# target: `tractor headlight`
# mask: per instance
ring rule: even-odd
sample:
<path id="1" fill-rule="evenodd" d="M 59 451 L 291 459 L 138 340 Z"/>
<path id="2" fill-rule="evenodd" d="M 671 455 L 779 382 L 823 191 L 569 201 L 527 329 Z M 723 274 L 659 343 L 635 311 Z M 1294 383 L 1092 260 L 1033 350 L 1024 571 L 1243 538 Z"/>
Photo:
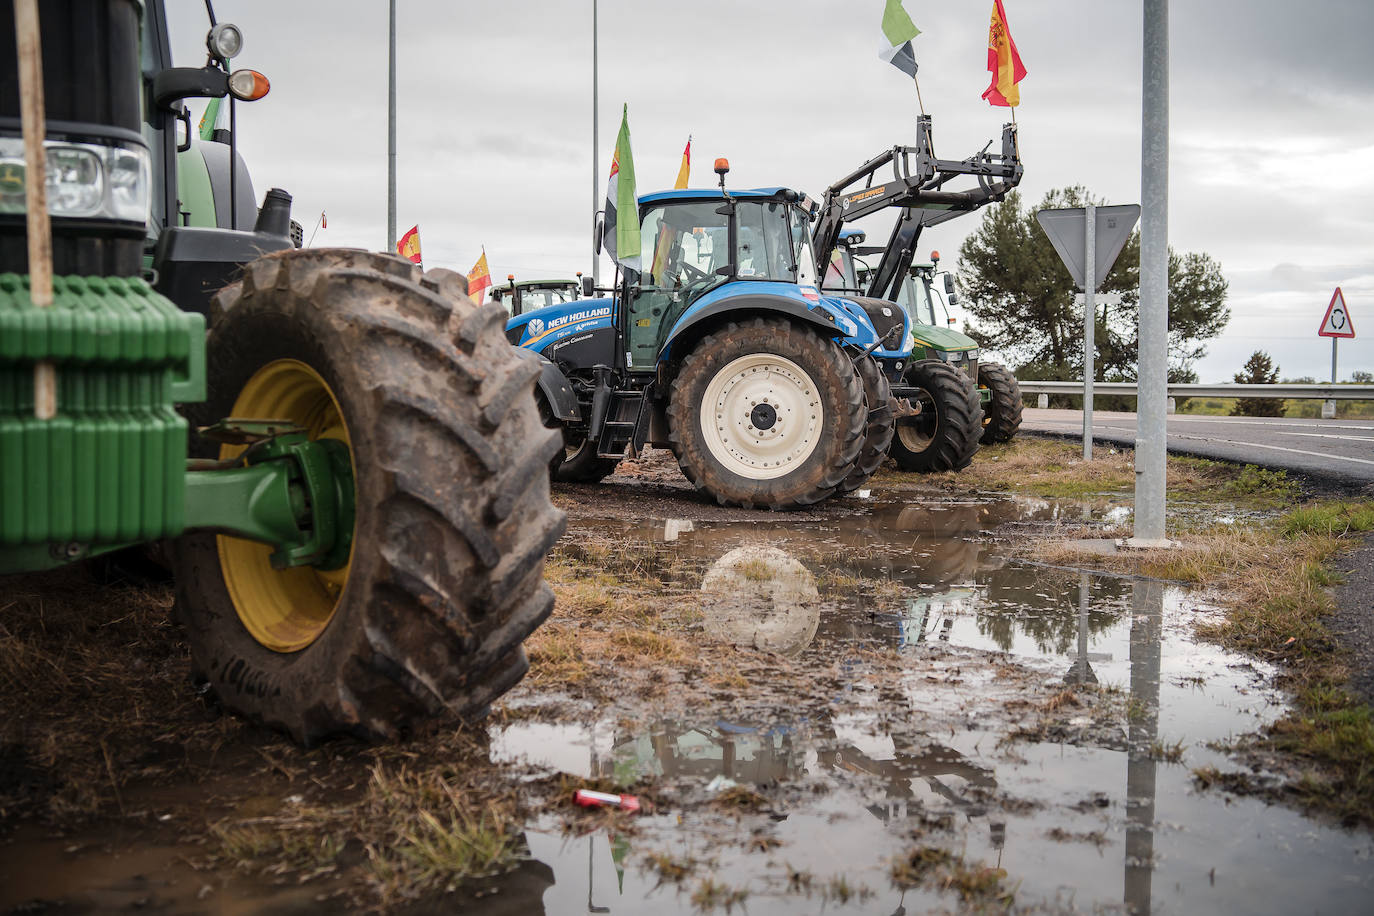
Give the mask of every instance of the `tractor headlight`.
<path id="1" fill-rule="evenodd" d="M 45 140 L 47 201 L 49 213 L 54 217 L 100 218 L 134 222 L 146 222 L 150 203 L 151 159 L 146 148 L 130 146 L 112 146 L 56 140 Z M 0 214 L 16 214 L 26 212 L 26 172 L 22 137 L 0 137 Z"/>

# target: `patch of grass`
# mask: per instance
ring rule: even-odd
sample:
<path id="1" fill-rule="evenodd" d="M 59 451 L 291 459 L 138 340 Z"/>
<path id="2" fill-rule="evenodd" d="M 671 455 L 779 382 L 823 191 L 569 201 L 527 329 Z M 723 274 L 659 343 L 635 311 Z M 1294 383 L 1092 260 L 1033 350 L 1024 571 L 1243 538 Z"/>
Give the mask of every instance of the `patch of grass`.
<path id="1" fill-rule="evenodd" d="M 736 906 L 742 906 L 748 896 L 748 890 L 740 888 L 733 888 L 708 877 L 697 885 L 690 898 L 692 904 L 698 911 L 707 912 L 723 907 L 728 914 Z"/>
<path id="2" fill-rule="evenodd" d="M 1168 763 L 1181 763 L 1184 755 L 1185 745 L 1181 740 L 1172 744 L 1158 739 L 1151 743 L 1149 750 L 1149 755 L 1152 759 Z"/>
<path id="3" fill-rule="evenodd" d="M 1327 502 L 1293 510 L 1283 517 L 1281 529 L 1285 537 L 1294 538 L 1304 534 L 1331 537 L 1341 537 L 1352 534 L 1374 531 L 1374 503 Z"/>
<path id="4" fill-rule="evenodd" d="M 714 797 L 711 802 L 715 807 L 745 811 L 758 811 L 766 809 L 769 805 L 768 800 L 757 792 L 744 786 L 737 785 L 726 788 Z"/>
<path id="5" fill-rule="evenodd" d="M 649 866 L 659 874 L 660 880 L 676 884 L 680 883 L 694 872 L 698 863 L 690 857 L 679 859 L 665 853 L 651 855 L 648 860 Z"/>
<path id="6" fill-rule="evenodd" d="M 851 886 L 846 877 L 841 875 L 833 877 L 828 883 L 823 893 L 823 898 L 827 901 L 834 901 L 841 905 L 847 904 L 852 898 L 862 902 L 873 896 L 873 891 L 864 885 Z"/>
<path id="7" fill-rule="evenodd" d="M 985 910 L 990 907 L 1002 910 L 1009 909 L 1014 901 L 1014 893 L 1004 886 L 1005 871 L 958 857 L 939 847 L 920 845 L 913 848 L 892 862 L 889 872 L 893 885 L 902 890 L 925 886 L 957 893 L 964 903 Z"/>
<path id="8" fill-rule="evenodd" d="M 900 889 L 908 889 L 917 887 L 924 883 L 930 874 L 951 862 L 953 857 L 946 849 L 933 846 L 915 846 L 904 855 L 893 860 L 889 870 L 889 875 L 894 885 Z"/>
<path id="9" fill-rule="evenodd" d="M 382 903 L 387 906 L 437 891 L 450 891 L 465 879 L 495 874 L 508 869 L 522 858 L 521 824 L 511 801 L 458 790 L 441 771 L 411 771 L 403 767 L 389 771 L 380 764 L 374 766 L 364 809 L 371 839 L 364 845 L 371 867 L 371 881 Z"/>

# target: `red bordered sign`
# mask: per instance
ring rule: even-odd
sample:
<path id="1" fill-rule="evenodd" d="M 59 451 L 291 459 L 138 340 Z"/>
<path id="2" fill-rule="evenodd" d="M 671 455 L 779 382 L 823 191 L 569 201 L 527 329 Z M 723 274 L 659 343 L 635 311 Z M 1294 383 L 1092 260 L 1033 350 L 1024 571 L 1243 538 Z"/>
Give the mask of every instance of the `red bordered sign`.
<path id="1" fill-rule="evenodd" d="M 1323 336 L 1335 338 L 1354 338 L 1355 334 L 1351 320 L 1341 289 L 1337 286 L 1318 332 L 1319 336 Z"/>

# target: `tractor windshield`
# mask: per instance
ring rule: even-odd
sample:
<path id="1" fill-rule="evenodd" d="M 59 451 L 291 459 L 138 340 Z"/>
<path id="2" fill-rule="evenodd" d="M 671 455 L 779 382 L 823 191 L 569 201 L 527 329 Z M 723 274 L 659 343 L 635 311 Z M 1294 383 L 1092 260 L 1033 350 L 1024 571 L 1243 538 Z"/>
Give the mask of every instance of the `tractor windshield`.
<path id="1" fill-rule="evenodd" d="M 576 288 L 569 285 L 557 285 L 553 286 L 526 287 L 520 290 L 520 304 L 522 313 L 549 306 L 574 301 L 577 297 Z"/>
<path id="2" fill-rule="evenodd" d="M 837 247 L 831 254 L 830 261 L 823 279 L 822 288 L 828 291 L 856 293 L 861 291 L 852 253 L 847 248 Z"/>
<path id="3" fill-rule="evenodd" d="M 688 290 L 695 296 L 727 279 L 715 272 L 732 264 L 737 279 L 812 282 L 809 220 L 799 208 L 777 200 L 736 199 L 737 250 L 731 258 L 728 216 L 721 213 L 723 200 L 711 200 L 664 204 L 645 211 L 641 222 L 643 287 L 667 290 Z"/>
<path id="4" fill-rule="evenodd" d="M 913 324 L 930 325 L 944 324 L 936 321 L 937 306 L 941 312 L 947 312 L 940 291 L 927 275 L 913 271 L 908 273 L 901 285 L 897 301 L 904 309 Z"/>

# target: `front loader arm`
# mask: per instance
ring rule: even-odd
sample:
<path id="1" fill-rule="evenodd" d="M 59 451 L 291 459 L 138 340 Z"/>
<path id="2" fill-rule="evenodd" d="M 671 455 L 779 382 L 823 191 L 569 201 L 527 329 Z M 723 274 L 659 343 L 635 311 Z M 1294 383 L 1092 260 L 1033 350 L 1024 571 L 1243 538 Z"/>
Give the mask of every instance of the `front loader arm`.
<path id="1" fill-rule="evenodd" d="M 838 241 L 843 225 L 889 207 L 900 207 L 904 211 L 893 231 L 869 290 L 869 295 L 885 298 L 910 265 L 921 229 L 999 201 L 1020 182 L 1023 172 L 1014 124 L 1003 125 L 1001 152 L 990 153 L 987 148 L 963 160 L 941 160 L 934 155 L 929 114 L 918 117 L 918 145 L 892 147 L 827 188 L 812 241 L 819 272 L 824 270 Z M 892 180 L 874 185 L 879 170 L 892 166 Z M 961 178 L 974 180 L 952 190 L 945 187 Z"/>

